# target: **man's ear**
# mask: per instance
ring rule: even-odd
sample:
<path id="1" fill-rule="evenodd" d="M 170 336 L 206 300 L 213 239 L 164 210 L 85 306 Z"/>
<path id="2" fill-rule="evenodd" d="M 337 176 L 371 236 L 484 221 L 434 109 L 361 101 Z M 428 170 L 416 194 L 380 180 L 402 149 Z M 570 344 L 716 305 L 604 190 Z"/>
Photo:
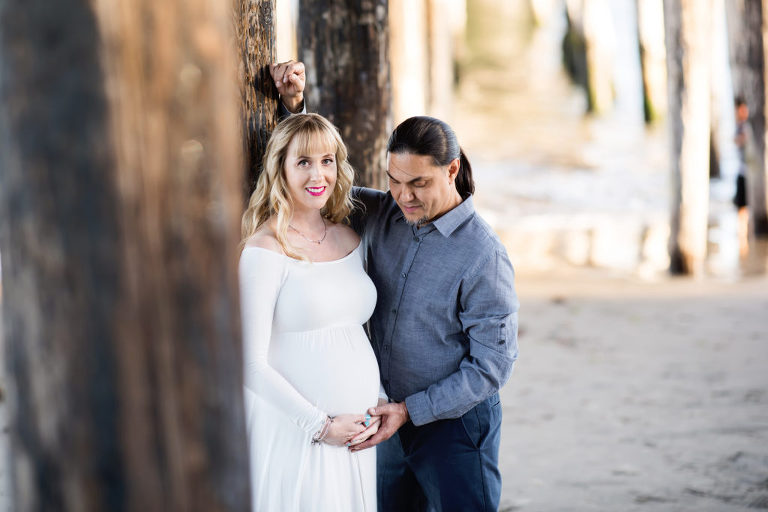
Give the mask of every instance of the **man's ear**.
<path id="1" fill-rule="evenodd" d="M 449 163 L 448 170 L 448 174 L 450 182 L 453 183 L 457 177 L 460 167 L 460 159 L 456 158 Z"/>

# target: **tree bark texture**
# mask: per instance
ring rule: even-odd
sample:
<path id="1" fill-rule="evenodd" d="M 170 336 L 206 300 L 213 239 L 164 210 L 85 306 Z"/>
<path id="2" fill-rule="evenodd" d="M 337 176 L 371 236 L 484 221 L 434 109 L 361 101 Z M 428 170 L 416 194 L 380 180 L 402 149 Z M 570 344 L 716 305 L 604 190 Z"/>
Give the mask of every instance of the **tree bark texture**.
<path id="1" fill-rule="evenodd" d="M 235 0 L 235 28 L 240 59 L 239 66 L 239 80 L 241 96 L 241 112 L 243 129 L 246 176 L 246 198 L 254 190 L 261 168 L 266 145 L 276 124 L 277 105 L 279 95 L 270 74 L 269 65 L 276 62 L 275 33 L 275 0 Z"/>
<path id="2" fill-rule="evenodd" d="M 666 37 L 669 115 L 671 139 L 672 201 L 671 229 L 669 247 L 671 273 L 699 275 L 703 273 L 706 255 L 709 196 L 709 158 L 711 34 L 711 0 L 664 0 L 664 17 Z"/>
<path id="3" fill-rule="evenodd" d="M 391 129 L 391 101 L 388 52 L 388 15 L 387 0 L 362 0 L 358 2 L 346 2 L 339 0 L 301 0 L 299 14 L 299 57 L 306 64 L 307 86 L 306 100 L 310 108 L 325 116 L 338 127 L 349 150 L 350 162 L 356 171 L 356 184 L 383 189 L 385 184 L 386 145 Z"/>
<path id="4" fill-rule="evenodd" d="M 653 123 L 665 115 L 667 103 L 666 59 L 664 37 L 663 6 L 663 0 L 636 0 L 637 4 L 638 31 L 643 87 L 643 110 L 646 123 Z"/>
<path id="5" fill-rule="evenodd" d="M 193 0 L 111 0 L 81 1 L 6 0 L 0 4 L 0 242 L 3 256 L 4 341 L 9 369 L 14 511 L 243 511 L 249 508 L 249 481 L 242 398 L 242 372 L 236 268 L 242 181 L 230 5 Z"/>
<path id="6" fill-rule="evenodd" d="M 766 61 L 768 38 L 768 3 L 764 0 L 726 0 L 726 11 L 728 22 L 730 57 L 734 94 L 744 98 L 750 113 L 749 122 L 753 139 L 747 142 L 754 153 L 754 158 L 748 162 L 747 173 L 747 197 L 751 227 L 755 234 L 762 238 L 768 237 L 768 181 L 766 177 L 767 162 L 766 141 L 766 90 L 768 83 Z"/>

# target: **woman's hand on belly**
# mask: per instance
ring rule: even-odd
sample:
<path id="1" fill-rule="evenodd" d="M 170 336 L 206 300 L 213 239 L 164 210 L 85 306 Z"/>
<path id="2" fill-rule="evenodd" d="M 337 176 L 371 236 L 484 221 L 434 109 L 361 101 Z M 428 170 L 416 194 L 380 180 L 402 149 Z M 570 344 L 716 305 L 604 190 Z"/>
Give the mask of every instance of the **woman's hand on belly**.
<path id="1" fill-rule="evenodd" d="M 357 436 L 366 430 L 365 422 L 366 418 L 366 414 L 342 414 L 334 417 L 330 425 L 327 435 L 324 440 L 325 443 L 336 446 L 344 446 Z"/>
<path id="2" fill-rule="evenodd" d="M 365 424 L 368 428 L 353 438 L 347 445 L 349 448 L 365 441 L 374 435 L 378 431 L 381 424 L 382 417 L 376 415 L 372 416 L 367 413 L 366 415 L 367 423 Z M 379 406 L 388 403 L 387 399 L 380 397 L 379 396 L 377 406 Z"/>
<path id="3" fill-rule="evenodd" d="M 349 447 L 354 446 L 361 443 L 365 441 L 375 434 L 378 430 L 380 426 L 381 422 L 381 416 L 372 416 L 369 422 L 369 426 L 362 432 L 353 438 L 347 445 Z"/>

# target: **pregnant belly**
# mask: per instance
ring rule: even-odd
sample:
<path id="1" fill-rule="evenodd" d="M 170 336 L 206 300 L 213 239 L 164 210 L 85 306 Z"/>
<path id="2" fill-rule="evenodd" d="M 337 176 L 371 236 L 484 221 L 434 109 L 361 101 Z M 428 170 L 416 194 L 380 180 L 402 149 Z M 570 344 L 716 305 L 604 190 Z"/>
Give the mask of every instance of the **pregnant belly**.
<path id="1" fill-rule="evenodd" d="M 358 326 L 343 326 L 305 332 L 275 334 L 270 345 L 269 361 L 271 366 L 280 373 L 309 401 L 332 416 L 344 413 L 364 413 L 366 409 L 376 405 L 379 387 L 379 370 L 373 351 L 362 327 Z"/>

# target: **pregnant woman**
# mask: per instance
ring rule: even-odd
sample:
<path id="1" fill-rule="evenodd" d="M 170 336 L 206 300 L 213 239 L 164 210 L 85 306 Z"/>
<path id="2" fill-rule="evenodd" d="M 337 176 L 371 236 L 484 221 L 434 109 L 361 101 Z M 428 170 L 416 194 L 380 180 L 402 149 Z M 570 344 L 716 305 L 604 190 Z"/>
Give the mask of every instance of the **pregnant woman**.
<path id="1" fill-rule="evenodd" d="M 344 222 L 353 207 L 349 195 L 353 177 L 344 143 L 330 122 L 317 114 L 297 114 L 279 124 L 268 143 L 263 170 L 242 220 L 244 248 L 239 267 L 244 343 L 246 408 L 251 467 L 253 511 L 376 511 L 376 450 L 364 450 L 353 453 L 347 448 L 365 440 L 377 431 L 381 418 L 367 416 L 364 411 L 377 404 L 380 388 L 377 361 L 362 326 L 368 320 L 376 304 L 376 289 L 364 271 L 360 238 Z"/>

